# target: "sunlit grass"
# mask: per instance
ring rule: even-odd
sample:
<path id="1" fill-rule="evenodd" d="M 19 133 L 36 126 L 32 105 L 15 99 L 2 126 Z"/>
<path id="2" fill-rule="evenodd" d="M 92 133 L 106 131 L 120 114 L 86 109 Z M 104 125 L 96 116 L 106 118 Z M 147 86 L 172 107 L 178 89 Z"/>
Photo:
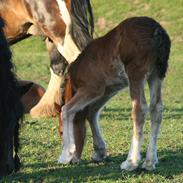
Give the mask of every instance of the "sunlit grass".
<path id="1" fill-rule="evenodd" d="M 127 17 L 134 16 L 151 16 L 160 21 L 167 30 L 172 40 L 172 47 L 168 74 L 164 84 L 163 96 L 164 100 L 164 113 L 162 125 L 158 143 L 159 164 L 156 170 L 150 173 L 141 171 L 140 169 L 134 172 L 121 172 L 119 166 L 122 161 L 126 158 L 129 148 L 132 130 L 132 124 L 130 116 L 131 106 L 130 100 L 127 89 L 115 97 L 108 104 L 102 113 L 101 118 L 101 124 L 104 137 L 108 146 L 109 157 L 104 163 L 98 164 L 93 164 L 90 160 L 92 152 L 92 141 L 90 129 L 88 129 L 87 141 L 85 147 L 81 164 L 64 166 L 56 164 L 59 156 L 61 147 L 57 127 L 58 118 L 43 119 L 35 120 L 26 115 L 21 131 L 21 143 L 22 148 L 20 153 L 22 164 L 21 170 L 17 173 L 7 177 L 6 182 L 106 182 L 127 182 L 132 183 L 141 182 L 145 183 L 174 182 L 183 182 L 183 19 L 182 15 L 183 9 L 183 0 L 157 0 L 159 1 L 151 0 L 92 0 L 95 15 L 96 31 L 95 37 L 103 34 Z M 30 79 L 42 84 L 45 86 L 49 79 L 49 59 L 44 45 L 39 38 L 33 38 L 22 42 L 13 46 L 14 59 L 17 69 L 17 75 L 24 79 Z M 142 149 L 142 154 L 144 159 L 148 142 L 149 132 L 149 117 L 148 115 L 144 130 L 144 143 Z"/>

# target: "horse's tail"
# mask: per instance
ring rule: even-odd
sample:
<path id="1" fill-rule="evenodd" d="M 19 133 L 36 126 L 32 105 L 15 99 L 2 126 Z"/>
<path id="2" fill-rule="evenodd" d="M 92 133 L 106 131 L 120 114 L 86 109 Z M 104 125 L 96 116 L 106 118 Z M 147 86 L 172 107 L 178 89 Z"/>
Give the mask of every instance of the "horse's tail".
<path id="1" fill-rule="evenodd" d="M 71 30 L 71 34 L 75 43 L 80 50 L 83 50 L 87 45 L 93 38 L 94 26 L 94 21 L 92 9 L 90 2 L 90 0 L 74 0 L 76 1 L 71 1 L 71 15 L 72 23 Z"/>
<path id="2" fill-rule="evenodd" d="M 167 71 L 168 65 L 168 61 L 170 52 L 171 42 L 169 37 L 167 33 L 162 27 L 158 27 L 155 31 L 154 34 L 153 39 L 155 46 L 157 59 L 156 60 L 156 67 L 157 73 L 159 78 L 162 79 L 165 77 Z"/>

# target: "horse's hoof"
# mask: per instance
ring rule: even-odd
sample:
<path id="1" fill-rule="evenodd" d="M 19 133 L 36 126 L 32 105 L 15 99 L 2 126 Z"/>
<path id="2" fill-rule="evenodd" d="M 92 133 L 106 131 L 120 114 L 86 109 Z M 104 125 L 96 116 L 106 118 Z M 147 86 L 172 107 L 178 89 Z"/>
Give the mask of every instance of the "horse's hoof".
<path id="1" fill-rule="evenodd" d="M 131 171 L 135 170 L 138 166 L 138 163 L 135 163 L 135 164 L 130 161 L 132 160 L 127 160 L 123 162 L 122 163 L 120 166 L 121 170 Z"/>
<path id="2" fill-rule="evenodd" d="M 20 160 L 18 156 L 19 155 L 15 155 L 14 160 L 15 172 L 17 172 L 20 168 L 20 164 L 21 166 Z"/>

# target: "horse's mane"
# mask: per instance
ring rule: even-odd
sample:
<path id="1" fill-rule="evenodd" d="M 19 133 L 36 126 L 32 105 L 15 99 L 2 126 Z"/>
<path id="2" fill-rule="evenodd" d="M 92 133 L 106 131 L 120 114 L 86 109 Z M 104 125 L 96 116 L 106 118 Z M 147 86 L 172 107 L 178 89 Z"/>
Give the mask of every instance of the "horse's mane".
<path id="1" fill-rule="evenodd" d="M 90 2 L 90 0 L 71 0 L 71 8 L 72 26 L 71 31 L 73 39 L 75 43 L 81 51 L 82 50 L 86 47 L 86 46 L 91 39 L 92 41 L 94 26 L 94 22 L 92 8 Z"/>

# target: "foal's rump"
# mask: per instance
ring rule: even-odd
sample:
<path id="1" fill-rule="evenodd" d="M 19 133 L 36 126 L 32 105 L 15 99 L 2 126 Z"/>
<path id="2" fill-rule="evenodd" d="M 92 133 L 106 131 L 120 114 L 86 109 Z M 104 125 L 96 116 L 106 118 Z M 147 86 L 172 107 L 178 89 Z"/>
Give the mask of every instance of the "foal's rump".
<path id="1" fill-rule="evenodd" d="M 141 72 L 146 72 L 154 68 L 154 67 L 160 79 L 164 78 L 168 67 L 168 61 L 170 49 L 170 39 L 168 35 L 162 26 L 157 22 L 153 19 L 148 17 L 132 17 L 134 18 L 129 18 L 122 22 L 117 28 L 117 29 L 121 30 L 121 36 L 120 51 L 121 59 L 126 66 L 131 68 L 127 70 L 133 70 L 141 66 Z M 135 59 L 135 64 L 134 62 Z"/>

